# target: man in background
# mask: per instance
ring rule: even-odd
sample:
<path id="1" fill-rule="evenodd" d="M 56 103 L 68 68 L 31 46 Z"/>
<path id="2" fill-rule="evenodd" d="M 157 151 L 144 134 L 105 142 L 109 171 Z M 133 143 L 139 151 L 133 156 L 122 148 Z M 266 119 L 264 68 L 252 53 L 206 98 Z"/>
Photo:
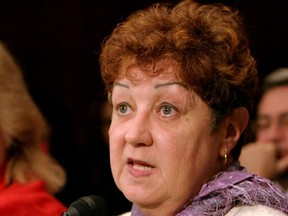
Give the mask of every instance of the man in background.
<path id="1" fill-rule="evenodd" d="M 256 134 L 256 142 L 250 143 L 243 147 L 240 159 L 241 164 L 246 167 L 248 171 L 277 182 L 288 192 L 288 68 L 281 68 L 269 74 L 264 80 L 261 92 L 261 96 L 258 104 L 255 124 Z"/>

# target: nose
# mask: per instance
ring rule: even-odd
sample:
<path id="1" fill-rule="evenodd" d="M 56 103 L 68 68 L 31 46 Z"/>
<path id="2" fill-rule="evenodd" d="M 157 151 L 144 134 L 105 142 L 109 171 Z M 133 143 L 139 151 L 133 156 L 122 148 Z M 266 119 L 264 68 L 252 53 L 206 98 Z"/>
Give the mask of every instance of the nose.
<path id="1" fill-rule="evenodd" d="M 145 112 L 136 112 L 134 116 L 130 119 L 128 123 L 129 125 L 126 132 L 125 137 L 125 142 L 134 146 L 147 146 L 152 145 L 153 141 L 151 134 L 151 126 L 150 122 L 149 114 Z"/>

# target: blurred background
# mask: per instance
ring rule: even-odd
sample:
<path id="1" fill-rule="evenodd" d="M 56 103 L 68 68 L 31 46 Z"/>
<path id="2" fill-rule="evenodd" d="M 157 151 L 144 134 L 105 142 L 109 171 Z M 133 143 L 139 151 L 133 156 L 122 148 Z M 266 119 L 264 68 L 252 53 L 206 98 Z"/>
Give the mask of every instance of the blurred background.
<path id="1" fill-rule="evenodd" d="M 98 66 L 98 56 L 102 41 L 110 33 L 117 23 L 121 22 L 134 10 L 143 8 L 157 1 L 149 0 L 25 0 L 0 0 L 0 38 L 8 47 L 22 68 L 26 80 L 31 94 L 47 119 L 51 127 L 50 152 L 66 169 L 68 176 L 68 181 L 64 191 L 57 195 L 59 199 L 67 205 L 84 195 L 96 194 L 105 198 L 113 215 L 130 209 L 130 205 L 116 188 L 113 182 L 110 171 L 107 144 L 101 132 L 101 127 L 108 122 L 102 119 L 102 106 L 105 96 Z M 244 20 L 252 52 L 258 63 L 259 76 L 260 80 L 269 72 L 279 67 L 288 66 L 288 12 L 288 0 L 282 0 L 271 1 L 265 0 L 231 0 L 209 1 L 199 0 L 199 2 L 215 2 L 224 3 L 238 9 Z"/>

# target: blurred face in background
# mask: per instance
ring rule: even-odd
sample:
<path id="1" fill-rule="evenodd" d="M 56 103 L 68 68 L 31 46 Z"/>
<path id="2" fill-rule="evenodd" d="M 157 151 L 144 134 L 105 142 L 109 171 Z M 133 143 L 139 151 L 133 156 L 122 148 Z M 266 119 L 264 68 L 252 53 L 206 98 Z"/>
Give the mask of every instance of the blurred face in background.
<path id="1" fill-rule="evenodd" d="M 277 147 L 278 151 L 278 157 L 288 157 L 288 86 L 280 86 L 267 91 L 262 98 L 258 106 L 257 119 L 257 130 L 256 137 L 258 142 L 265 143 L 270 142 L 274 143 Z"/>

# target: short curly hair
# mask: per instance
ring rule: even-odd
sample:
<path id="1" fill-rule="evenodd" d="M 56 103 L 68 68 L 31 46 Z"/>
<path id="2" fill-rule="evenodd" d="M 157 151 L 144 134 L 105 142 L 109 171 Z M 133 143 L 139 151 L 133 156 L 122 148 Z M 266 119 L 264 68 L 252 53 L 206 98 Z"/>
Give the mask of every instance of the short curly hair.
<path id="1" fill-rule="evenodd" d="M 244 106 L 251 112 L 255 93 L 259 82 L 257 75 L 256 62 L 252 56 L 249 47 L 247 36 L 244 30 L 243 20 L 236 11 L 229 7 L 221 4 L 206 4 L 201 5 L 191 0 L 184 0 L 175 5 L 165 3 L 159 4 L 155 4 L 144 10 L 137 11 L 128 17 L 127 20 L 117 26 L 114 30 L 111 35 L 104 40 L 100 57 L 100 63 L 102 76 L 108 92 L 111 92 L 115 79 L 119 78 L 119 69 L 127 60 L 132 58 L 140 65 L 150 65 L 162 59 L 169 58 L 176 60 L 180 67 L 180 78 L 203 99 L 210 108 L 212 112 L 212 125 L 215 131 L 224 117 L 230 115 L 232 111 L 236 108 Z M 240 152 L 239 148 L 233 155 L 238 158 Z"/>

